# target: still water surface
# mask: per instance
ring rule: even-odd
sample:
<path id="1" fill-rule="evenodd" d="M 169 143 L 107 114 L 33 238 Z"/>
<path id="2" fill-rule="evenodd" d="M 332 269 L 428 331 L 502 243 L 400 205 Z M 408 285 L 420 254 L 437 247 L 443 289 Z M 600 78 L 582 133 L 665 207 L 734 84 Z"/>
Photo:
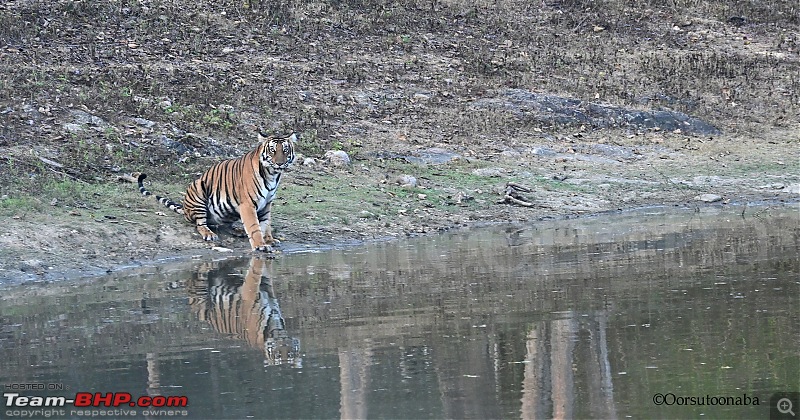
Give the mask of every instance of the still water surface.
<path id="1" fill-rule="evenodd" d="M 148 268 L 128 276 L 0 288 L 0 385 L 34 383 L 66 388 L 56 392 L 19 391 L 20 395 L 73 395 L 77 392 L 130 392 L 135 397 L 149 395 L 188 396 L 188 416 L 198 418 L 603 418 L 769 417 L 769 395 L 781 391 L 800 391 L 800 218 L 796 207 L 762 208 L 741 211 L 652 209 L 630 213 L 478 229 L 339 250 L 287 253 L 274 260 L 247 258 Z M 658 406 L 652 401 L 656 393 L 693 397 L 758 397 L 758 406 Z"/>

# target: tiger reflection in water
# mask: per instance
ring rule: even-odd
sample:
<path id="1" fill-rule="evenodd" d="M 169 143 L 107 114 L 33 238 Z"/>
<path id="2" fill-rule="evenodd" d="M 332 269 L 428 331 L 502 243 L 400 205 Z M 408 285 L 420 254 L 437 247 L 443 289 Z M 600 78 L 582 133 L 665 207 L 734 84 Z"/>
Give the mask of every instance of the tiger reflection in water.
<path id="1" fill-rule="evenodd" d="M 246 341 L 253 347 L 263 350 L 266 357 L 264 366 L 286 364 L 294 368 L 302 367 L 302 360 L 299 351 L 299 340 L 288 335 L 272 282 L 265 274 L 266 259 L 255 255 L 250 261 L 248 270 L 243 279 L 239 273 L 240 260 L 230 260 L 205 264 L 196 272 L 196 276 L 188 286 L 190 307 L 199 320 L 206 321 L 217 331 Z"/>

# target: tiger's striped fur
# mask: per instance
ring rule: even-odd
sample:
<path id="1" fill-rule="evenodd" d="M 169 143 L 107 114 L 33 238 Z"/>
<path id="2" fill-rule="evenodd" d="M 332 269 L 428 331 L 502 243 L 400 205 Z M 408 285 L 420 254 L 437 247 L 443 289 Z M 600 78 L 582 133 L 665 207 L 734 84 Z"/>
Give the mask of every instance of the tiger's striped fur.
<path id="1" fill-rule="evenodd" d="M 189 303 L 192 311 L 199 320 L 208 322 L 215 331 L 247 342 L 251 347 L 264 351 L 266 365 L 288 364 L 292 367 L 301 367 L 300 344 L 298 339 L 290 336 L 285 328 L 285 322 L 271 280 L 265 276 L 266 260 L 262 257 L 252 257 L 243 280 L 239 273 L 241 260 L 234 259 L 221 262 L 206 263 L 196 272 L 196 276 L 188 283 Z"/>
<path id="2" fill-rule="evenodd" d="M 156 200 L 169 209 L 183 215 L 187 221 L 195 224 L 198 232 L 205 241 L 217 240 L 218 236 L 209 226 L 232 223 L 241 220 L 253 250 L 266 251 L 274 244 L 278 242 L 272 235 L 271 222 L 271 208 L 283 173 L 294 161 L 294 149 L 297 139 L 295 133 L 285 138 L 266 137 L 259 133 L 259 146 L 241 157 L 222 161 L 212 166 L 188 187 L 182 205 L 165 197 L 155 196 Z M 147 174 L 141 174 L 138 178 L 139 191 L 145 196 L 152 195 L 142 184 Z"/>

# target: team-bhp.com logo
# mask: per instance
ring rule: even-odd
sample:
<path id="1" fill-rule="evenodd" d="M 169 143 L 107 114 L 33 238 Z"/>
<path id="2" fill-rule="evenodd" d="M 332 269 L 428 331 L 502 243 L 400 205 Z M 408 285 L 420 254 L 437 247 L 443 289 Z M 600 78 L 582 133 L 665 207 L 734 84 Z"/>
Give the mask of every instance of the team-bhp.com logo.
<path id="1" fill-rule="evenodd" d="M 3 393 L 6 407 L 63 407 L 69 404 L 75 407 L 120 407 L 124 406 L 135 407 L 187 407 L 189 398 L 185 396 L 142 396 L 134 400 L 131 394 L 126 392 L 116 393 L 96 393 L 78 392 L 73 400 L 62 396 L 23 396 L 18 393 Z"/>

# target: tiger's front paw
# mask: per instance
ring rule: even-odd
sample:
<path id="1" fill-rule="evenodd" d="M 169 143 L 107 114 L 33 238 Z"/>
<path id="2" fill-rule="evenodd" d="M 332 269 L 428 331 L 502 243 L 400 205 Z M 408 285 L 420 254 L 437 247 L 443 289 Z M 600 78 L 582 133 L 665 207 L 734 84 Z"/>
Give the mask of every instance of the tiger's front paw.
<path id="1" fill-rule="evenodd" d="M 197 228 L 198 233 L 202 236 L 205 241 L 214 241 L 218 240 L 218 235 L 212 231 L 206 226 L 198 225 Z"/>
<path id="2" fill-rule="evenodd" d="M 276 245 L 280 244 L 281 241 L 275 238 L 270 235 L 264 235 L 263 239 L 266 244 L 269 245 Z"/>
<path id="3" fill-rule="evenodd" d="M 275 252 L 275 251 L 271 245 L 261 245 L 263 246 L 258 246 L 253 248 L 253 251 L 256 252 L 272 253 Z"/>

